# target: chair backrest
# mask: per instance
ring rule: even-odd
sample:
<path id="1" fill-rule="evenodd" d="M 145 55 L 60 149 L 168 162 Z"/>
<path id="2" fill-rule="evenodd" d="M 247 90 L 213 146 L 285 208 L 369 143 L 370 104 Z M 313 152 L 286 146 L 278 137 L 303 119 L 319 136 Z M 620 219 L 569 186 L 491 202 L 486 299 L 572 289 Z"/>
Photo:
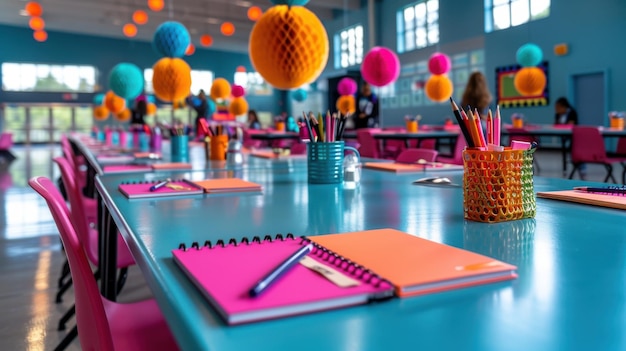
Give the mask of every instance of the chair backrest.
<path id="1" fill-rule="evenodd" d="M 598 127 L 588 126 L 573 126 L 572 131 L 571 158 L 573 163 L 583 163 L 587 162 L 592 163 L 602 163 L 607 161 L 606 150 L 603 138 L 599 131 Z"/>
<path id="2" fill-rule="evenodd" d="M 12 137 L 12 133 L 6 132 L 4 132 L 0 134 L 0 150 L 9 150 L 13 145 Z"/>
<path id="3" fill-rule="evenodd" d="M 626 137 L 620 137 L 618 140 L 616 148 L 616 154 L 620 155 L 621 156 L 626 156 Z"/>
<path id="4" fill-rule="evenodd" d="M 513 140 L 532 143 L 536 141 L 537 139 L 533 136 L 529 134 L 528 135 L 528 130 L 524 128 L 519 128 L 507 127 L 507 130 L 510 135 L 511 133 L 510 139 Z"/>
<path id="5" fill-rule="evenodd" d="M 60 234 L 69 263 L 75 294 L 76 318 L 80 334 L 80 342 L 82 350 L 113 350 L 114 346 L 102 299 L 100 294 L 90 266 L 75 229 L 71 222 L 68 209 L 61 195 L 50 179 L 43 177 L 36 177 L 29 180 L 29 185 L 44 198 L 51 212 Z"/>
<path id="6" fill-rule="evenodd" d="M 464 137 L 460 132 L 459 135 L 456 141 L 453 156 L 453 163 L 456 164 L 463 165 L 463 152 L 467 146 L 467 142 Z"/>
<path id="7" fill-rule="evenodd" d="M 78 168 L 75 163 L 75 155 L 69 140 L 65 134 L 62 134 L 60 138 L 61 148 L 64 156 L 70 164 L 71 168 L 77 170 Z"/>
<path id="8" fill-rule="evenodd" d="M 411 149 L 406 149 L 401 152 L 397 157 L 395 161 L 398 163 L 415 163 L 419 161 L 419 160 L 423 160 L 427 162 L 435 162 L 437 157 L 438 152 L 435 150 L 429 149 L 413 148 L 409 148 Z"/>
<path id="9" fill-rule="evenodd" d="M 373 132 L 382 130 L 378 128 L 363 128 L 357 130 L 357 140 L 360 145 L 359 150 L 361 157 L 380 158 L 379 147 L 379 143 L 373 136 Z"/>

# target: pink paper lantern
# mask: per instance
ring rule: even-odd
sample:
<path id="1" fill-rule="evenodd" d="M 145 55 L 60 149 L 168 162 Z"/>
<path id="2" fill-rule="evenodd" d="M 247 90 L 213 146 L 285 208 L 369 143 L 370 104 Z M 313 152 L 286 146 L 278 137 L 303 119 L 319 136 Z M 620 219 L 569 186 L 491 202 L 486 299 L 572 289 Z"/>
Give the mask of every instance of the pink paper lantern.
<path id="1" fill-rule="evenodd" d="M 346 95 L 354 95 L 357 91 L 357 84 L 355 80 L 351 78 L 347 77 L 341 79 L 338 83 L 337 88 L 338 93 L 343 96 Z"/>
<path id="2" fill-rule="evenodd" d="M 430 58 L 428 62 L 428 67 L 430 72 L 434 75 L 439 75 L 446 74 L 451 68 L 451 62 L 449 57 L 445 54 L 439 52 L 435 52 Z"/>
<path id="3" fill-rule="evenodd" d="M 373 47 L 366 55 L 363 60 L 361 67 L 361 72 L 365 81 L 374 86 L 381 87 L 393 82 L 398 78 L 400 71 L 400 63 L 396 54 L 388 48 L 382 47 Z"/>
<path id="4" fill-rule="evenodd" d="M 233 85 L 232 88 L 231 93 L 234 98 L 243 97 L 245 94 L 245 90 L 242 86 L 238 85 Z"/>

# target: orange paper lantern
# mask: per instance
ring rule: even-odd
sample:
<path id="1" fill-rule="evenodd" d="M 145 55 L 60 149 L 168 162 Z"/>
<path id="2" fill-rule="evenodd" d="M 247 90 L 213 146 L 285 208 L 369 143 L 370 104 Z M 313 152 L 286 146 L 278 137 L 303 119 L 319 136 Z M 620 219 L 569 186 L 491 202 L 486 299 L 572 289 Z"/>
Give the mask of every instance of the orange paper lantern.
<path id="1" fill-rule="evenodd" d="M 322 23 L 313 13 L 304 7 L 298 6 L 277 5 L 266 11 L 254 26 L 250 35 L 249 46 L 250 58 L 256 71 L 270 84 L 276 88 L 285 90 L 294 89 L 313 81 L 320 75 L 327 63 L 329 52 L 328 36 Z"/>
<path id="2" fill-rule="evenodd" d="M 29 27 L 34 30 L 36 31 L 39 30 L 43 30 L 45 26 L 45 21 L 40 17 L 32 17 L 29 21 Z"/>
<path id="3" fill-rule="evenodd" d="M 128 23 L 123 26 L 123 34 L 128 37 L 132 37 L 136 36 L 137 32 L 137 28 L 134 24 L 130 23 Z"/>
<path id="4" fill-rule="evenodd" d="M 109 110 L 104 106 L 98 106 L 94 108 L 93 113 L 94 119 L 98 121 L 103 121 L 109 118 Z"/>
<path id="5" fill-rule="evenodd" d="M 232 36 L 235 32 L 235 27 L 233 23 L 229 22 L 223 22 L 220 28 L 222 34 L 226 36 Z"/>
<path id="6" fill-rule="evenodd" d="M 126 103 L 125 99 L 116 95 L 113 91 L 108 91 L 104 99 L 104 106 L 111 112 L 115 114 L 117 114 L 123 111 L 126 107 Z"/>
<path id="7" fill-rule="evenodd" d="M 126 122 L 130 120 L 131 118 L 131 110 L 127 108 L 126 108 L 119 113 L 115 114 L 115 119 L 119 122 Z"/>
<path id="8" fill-rule="evenodd" d="M 177 58 L 171 58 L 165 57 L 156 62 L 153 68 L 153 87 L 155 95 L 160 99 L 167 102 L 179 101 L 183 100 L 189 95 L 191 86 L 191 70 L 189 66 L 184 60 Z"/>
<path id="9" fill-rule="evenodd" d="M 253 21 L 257 21 L 262 15 L 263 13 L 260 7 L 256 6 L 252 6 L 248 9 L 247 14 L 248 18 Z"/>
<path id="10" fill-rule="evenodd" d="M 229 111 L 232 115 L 237 116 L 243 115 L 247 113 L 249 107 L 247 101 L 242 97 L 235 97 L 231 102 L 229 106 Z"/>
<path id="11" fill-rule="evenodd" d="M 544 89 L 546 85 L 547 81 L 545 74 L 540 68 L 534 67 L 524 67 L 517 72 L 514 79 L 514 85 L 517 91 L 523 96 L 537 96 L 542 95 Z"/>
<path id="12" fill-rule="evenodd" d="M 228 98 L 231 93 L 231 85 L 226 79 L 222 78 L 218 78 L 213 81 L 210 91 L 210 95 L 213 100 L 224 99 Z"/>
<path id="13" fill-rule="evenodd" d="M 195 52 L 195 47 L 194 45 L 190 43 L 186 50 L 185 55 L 190 56 L 194 54 Z"/>
<path id="14" fill-rule="evenodd" d="M 206 34 L 200 37 L 200 41 L 201 45 L 206 47 L 211 46 L 212 42 L 213 44 L 213 39 L 210 35 Z"/>
<path id="15" fill-rule="evenodd" d="M 34 39 L 39 42 L 43 42 L 46 41 L 48 36 L 46 31 L 42 30 L 37 30 L 39 31 L 35 31 L 33 34 Z"/>
<path id="16" fill-rule="evenodd" d="M 30 1 L 32 2 L 28 2 L 25 6 L 25 10 L 30 16 L 34 16 L 38 17 L 42 15 L 43 11 L 42 7 L 38 2 Z"/>
<path id="17" fill-rule="evenodd" d="M 450 79 L 445 75 L 432 75 L 427 81 L 424 88 L 427 97 L 433 101 L 438 102 L 442 102 L 448 100 L 451 96 L 453 92 L 453 85 Z"/>
<path id="18" fill-rule="evenodd" d="M 148 21 L 148 16 L 146 12 L 142 10 L 136 10 L 133 14 L 133 16 L 132 17 L 134 22 L 139 25 L 143 25 L 147 23 Z"/>
<path id="19" fill-rule="evenodd" d="M 150 116 L 155 115 L 157 110 L 157 108 L 156 104 L 152 103 L 148 103 L 146 106 L 146 114 Z"/>
<path id="20" fill-rule="evenodd" d="M 164 7 L 164 1 L 162 0 L 148 0 L 148 7 L 153 11 L 157 12 L 161 11 Z"/>
<path id="21" fill-rule="evenodd" d="M 344 95 L 339 97 L 336 103 L 336 107 L 339 112 L 343 115 L 352 114 L 356 111 L 356 104 L 354 96 L 350 95 Z"/>

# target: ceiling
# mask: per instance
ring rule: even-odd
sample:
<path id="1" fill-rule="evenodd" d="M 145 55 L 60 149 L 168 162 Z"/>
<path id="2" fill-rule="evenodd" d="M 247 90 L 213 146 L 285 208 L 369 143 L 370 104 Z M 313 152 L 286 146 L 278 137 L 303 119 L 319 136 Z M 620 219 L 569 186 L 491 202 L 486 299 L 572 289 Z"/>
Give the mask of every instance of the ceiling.
<path id="1" fill-rule="evenodd" d="M 183 23 L 189 30 L 194 44 L 200 48 L 199 37 L 203 34 L 210 34 L 214 40 L 212 48 L 228 51 L 247 52 L 249 35 L 254 23 L 247 18 L 247 8 L 256 5 L 265 11 L 272 5 L 270 0 L 165 0 L 165 8 L 159 12 L 150 11 L 145 0 L 38 0 L 43 8 L 42 18 L 46 21 L 46 30 L 69 32 L 101 36 L 125 38 L 122 32 L 123 24 L 132 23 L 132 13 L 138 9 L 146 11 L 149 17 L 149 23 L 138 27 L 138 34 L 130 40 L 150 41 L 157 26 L 164 21 L 173 20 Z M 322 21 L 330 19 L 339 11 L 359 10 L 362 0 L 312 0 L 305 6 L 317 15 Z M 0 0 L 0 23 L 11 25 L 28 27 L 28 17 L 19 14 L 26 4 L 26 0 Z M 235 34 L 227 38 L 220 34 L 220 24 L 225 21 L 231 21 L 236 27 Z"/>

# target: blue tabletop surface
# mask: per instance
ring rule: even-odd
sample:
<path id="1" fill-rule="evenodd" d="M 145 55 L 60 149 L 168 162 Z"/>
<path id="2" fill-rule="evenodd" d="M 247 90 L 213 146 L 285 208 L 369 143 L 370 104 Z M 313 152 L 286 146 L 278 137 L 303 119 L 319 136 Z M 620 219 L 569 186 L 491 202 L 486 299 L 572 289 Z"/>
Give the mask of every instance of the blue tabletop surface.
<path id="1" fill-rule="evenodd" d="M 626 350 L 626 217 L 622 211 L 542 199 L 537 199 L 537 218 L 494 224 L 464 221 L 461 189 L 424 187 L 410 184 L 421 174 L 401 175 L 364 169 L 361 184 L 357 189 L 345 189 L 343 185 L 307 185 L 305 167 L 276 167 L 278 163 L 266 160 L 266 167 L 239 170 L 190 172 L 186 175 L 194 180 L 210 177 L 237 176 L 263 184 L 263 194 L 207 195 L 161 199 L 127 200 L 116 188 L 129 175 L 105 175 L 98 178 L 98 185 L 182 349 L 187 350 L 470 350 L 498 351 L 509 350 Z M 179 243 L 290 232 L 297 235 L 315 235 L 383 228 L 395 228 L 414 235 L 481 253 L 518 266 L 519 279 L 511 281 L 432 295 L 391 300 L 373 304 L 232 327 L 226 326 L 202 295 L 173 262 L 171 252 Z M 583 183 L 558 179 L 535 178 L 535 191 L 568 189 Z M 438 173 L 460 184 L 462 175 L 458 172 Z M 149 174 L 136 177 L 154 177 Z"/>

